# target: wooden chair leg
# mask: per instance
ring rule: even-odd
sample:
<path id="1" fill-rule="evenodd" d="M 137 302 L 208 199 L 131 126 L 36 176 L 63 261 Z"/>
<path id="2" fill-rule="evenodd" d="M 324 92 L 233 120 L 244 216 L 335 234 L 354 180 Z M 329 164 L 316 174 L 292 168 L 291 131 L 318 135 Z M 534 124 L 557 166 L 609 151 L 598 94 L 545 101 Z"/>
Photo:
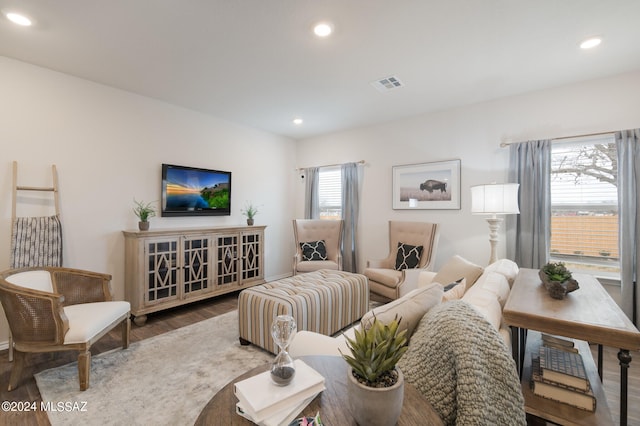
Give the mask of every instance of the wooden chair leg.
<path id="1" fill-rule="evenodd" d="M 91 357 L 91 353 L 89 349 L 80 352 L 78 358 L 78 375 L 79 379 L 80 389 L 82 391 L 86 390 L 89 386 L 90 377 Z"/>
<path id="2" fill-rule="evenodd" d="M 8 361 L 11 362 L 13 361 L 14 355 L 14 351 L 13 340 L 11 332 L 9 330 L 8 351 Z"/>
<path id="3" fill-rule="evenodd" d="M 127 349 L 129 347 L 130 341 L 130 335 L 131 321 L 129 317 L 128 316 L 124 322 L 123 321 L 122 328 L 122 341 L 123 349 Z"/>
<path id="4" fill-rule="evenodd" d="M 9 391 L 16 389 L 21 378 L 24 364 L 25 363 L 26 353 L 15 350 L 13 356 L 13 364 L 9 381 L 8 390 Z"/>

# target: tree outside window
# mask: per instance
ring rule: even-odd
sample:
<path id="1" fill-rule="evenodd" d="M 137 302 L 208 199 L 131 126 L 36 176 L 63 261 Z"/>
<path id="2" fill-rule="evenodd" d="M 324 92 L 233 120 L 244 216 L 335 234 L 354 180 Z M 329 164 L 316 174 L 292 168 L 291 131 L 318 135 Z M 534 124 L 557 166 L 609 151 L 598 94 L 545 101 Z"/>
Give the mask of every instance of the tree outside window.
<path id="1" fill-rule="evenodd" d="M 552 145 L 551 196 L 551 248 L 550 257 L 552 261 L 564 261 L 573 272 L 582 271 L 605 277 L 619 277 L 618 236 L 617 168 L 617 154 L 613 134 L 587 138 L 576 138 L 561 143 L 557 142 Z"/>

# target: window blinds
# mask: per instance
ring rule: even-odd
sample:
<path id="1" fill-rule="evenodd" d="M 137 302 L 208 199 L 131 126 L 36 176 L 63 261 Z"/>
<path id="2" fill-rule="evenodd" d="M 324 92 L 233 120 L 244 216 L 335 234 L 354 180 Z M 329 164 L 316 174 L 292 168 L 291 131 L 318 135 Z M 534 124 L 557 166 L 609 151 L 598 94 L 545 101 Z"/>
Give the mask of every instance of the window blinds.
<path id="1" fill-rule="evenodd" d="M 339 167 L 324 167 L 319 169 L 319 194 L 320 216 L 321 219 L 341 219 L 342 199 L 342 187 L 341 168 Z"/>
<path id="2" fill-rule="evenodd" d="M 571 139 L 553 144 L 551 158 L 551 200 L 552 204 L 551 221 L 551 251 L 550 256 L 552 260 L 573 263 L 573 269 L 614 273 L 619 270 L 618 254 L 617 162 L 614 135 L 610 134 L 593 137 Z"/>

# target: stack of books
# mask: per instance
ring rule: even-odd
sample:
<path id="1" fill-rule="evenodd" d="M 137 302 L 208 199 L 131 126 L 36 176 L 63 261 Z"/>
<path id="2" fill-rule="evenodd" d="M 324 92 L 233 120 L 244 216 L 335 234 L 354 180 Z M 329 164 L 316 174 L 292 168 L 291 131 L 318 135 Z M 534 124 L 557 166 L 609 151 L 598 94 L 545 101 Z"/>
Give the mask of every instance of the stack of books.
<path id="1" fill-rule="evenodd" d="M 549 335 L 543 334 L 538 358 L 532 357 L 532 371 L 531 384 L 534 394 L 546 398 L 570 405 L 574 407 L 593 412 L 596 408 L 596 399 L 592 391 L 585 369 L 582 357 L 574 346 L 574 342 Z"/>
<path id="2" fill-rule="evenodd" d="M 325 389 L 323 376 L 301 360 L 294 361 L 296 371 L 293 381 L 285 386 L 278 386 L 271 381 L 270 370 L 234 384 L 234 392 L 238 400 L 236 407 L 236 413 L 261 426 L 270 426 L 287 425 L 321 392 Z"/>

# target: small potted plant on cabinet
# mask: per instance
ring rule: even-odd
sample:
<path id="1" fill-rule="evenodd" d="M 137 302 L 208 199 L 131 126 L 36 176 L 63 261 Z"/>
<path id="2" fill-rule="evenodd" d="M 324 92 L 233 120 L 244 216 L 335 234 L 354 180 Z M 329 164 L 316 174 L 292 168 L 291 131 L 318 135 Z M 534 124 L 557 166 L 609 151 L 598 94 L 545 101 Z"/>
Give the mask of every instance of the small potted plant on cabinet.
<path id="1" fill-rule="evenodd" d="M 241 212 L 247 219 L 247 225 L 252 226 L 254 223 L 254 218 L 258 211 L 257 207 L 255 206 L 250 202 L 245 205 L 245 208 L 241 210 Z"/>
<path id="2" fill-rule="evenodd" d="M 383 426 L 396 424 L 401 412 L 404 393 L 404 377 L 400 369 L 395 366 L 407 350 L 406 330 L 398 331 L 400 320 L 397 316 L 391 323 L 385 324 L 376 318 L 368 329 L 356 329 L 354 339 L 346 338 L 347 345 L 351 351 L 351 355 L 341 354 L 350 367 L 347 380 L 347 386 L 349 402 L 354 418 L 358 424 L 363 425 Z"/>
<path id="3" fill-rule="evenodd" d="M 133 210 L 135 214 L 139 219 L 138 226 L 141 231 L 145 231 L 149 229 L 149 224 L 148 219 L 155 216 L 155 208 L 152 206 L 152 202 L 146 203 L 143 201 L 137 201 L 134 199 L 135 206 Z"/>

